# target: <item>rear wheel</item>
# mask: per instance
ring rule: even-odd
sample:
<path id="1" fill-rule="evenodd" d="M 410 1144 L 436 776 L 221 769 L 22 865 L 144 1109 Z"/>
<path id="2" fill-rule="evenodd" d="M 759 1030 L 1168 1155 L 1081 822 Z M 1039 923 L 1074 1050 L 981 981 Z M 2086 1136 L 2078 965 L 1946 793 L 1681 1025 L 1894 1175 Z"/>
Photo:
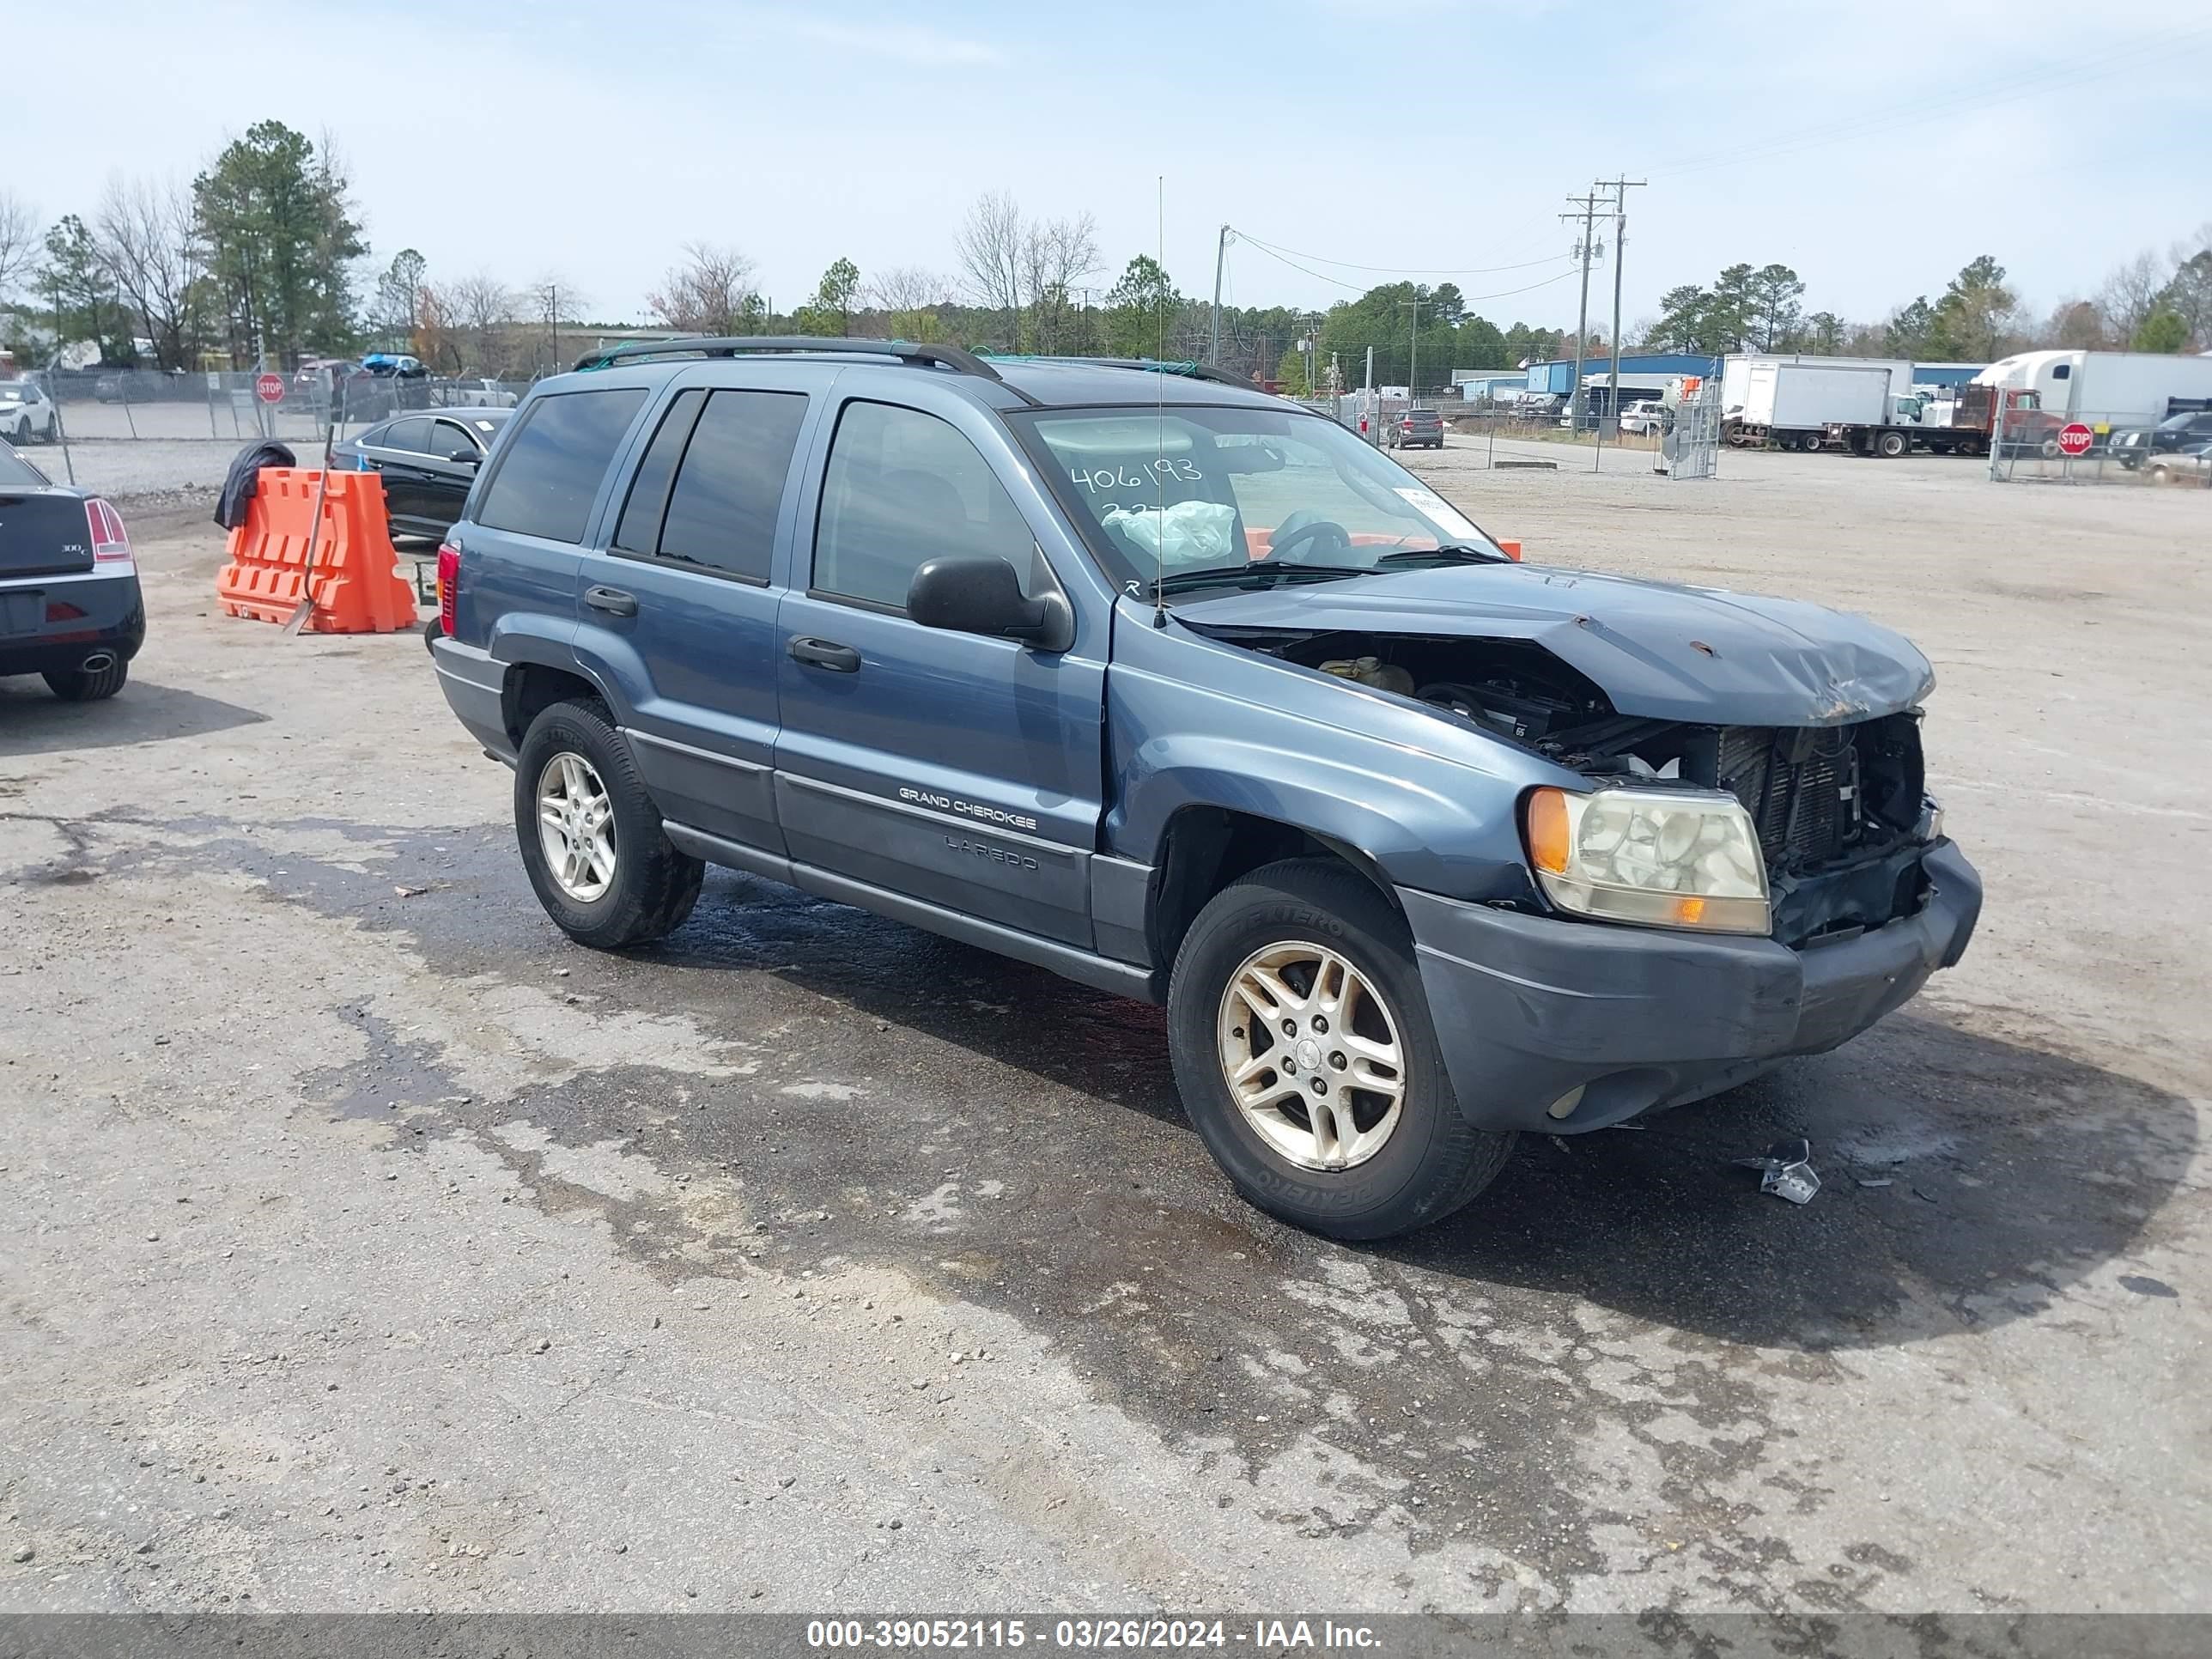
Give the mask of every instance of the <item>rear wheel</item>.
<path id="1" fill-rule="evenodd" d="M 1444 1069 L 1405 922 L 1370 884 L 1344 866 L 1313 859 L 1272 865 L 1224 889 L 1194 921 L 1173 966 L 1169 1007 L 1172 1059 L 1182 1097 L 1197 1129 L 1231 1180 L 1249 1201 L 1294 1224 L 1343 1239 L 1382 1239 L 1448 1217 L 1486 1186 L 1510 1155 L 1514 1135 L 1476 1130 L 1462 1116 Z"/>
<path id="2" fill-rule="evenodd" d="M 520 848 L 532 884 L 550 919 L 574 939 L 598 949 L 617 949 L 661 938 L 688 918 L 701 890 L 704 864 L 671 844 L 623 740 L 596 702 L 574 701 L 552 704 L 534 719 L 518 753 L 514 807 Z"/>
<path id="3" fill-rule="evenodd" d="M 1885 458 L 1895 459 L 1906 455 L 1910 447 L 1910 441 L 1902 433 L 1886 431 L 1880 434 L 1876 446 L 1879 454 Z"/>
<path id="4" fill-rule="evenodd" d="M 114 696 L 125 684 L 128 676 L 128 662 L 117 656 L 106 666 L 95 670 L 50 671 L 42 675 L 53 695 L 60 700 L 75 702 L 102 700 Z"/>

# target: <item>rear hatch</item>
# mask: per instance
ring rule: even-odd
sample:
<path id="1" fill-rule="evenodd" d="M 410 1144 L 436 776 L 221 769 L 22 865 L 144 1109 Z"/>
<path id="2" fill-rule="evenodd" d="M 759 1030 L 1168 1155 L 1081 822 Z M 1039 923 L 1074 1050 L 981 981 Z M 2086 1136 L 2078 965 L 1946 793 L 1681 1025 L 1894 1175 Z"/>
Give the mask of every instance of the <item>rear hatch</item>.
<path id="1" fill-rule="evenodd" d="M 0 483 L 0 580 L 83 573 L 94 569 L 94 555 L 84 499 L 62 488 Z"/>

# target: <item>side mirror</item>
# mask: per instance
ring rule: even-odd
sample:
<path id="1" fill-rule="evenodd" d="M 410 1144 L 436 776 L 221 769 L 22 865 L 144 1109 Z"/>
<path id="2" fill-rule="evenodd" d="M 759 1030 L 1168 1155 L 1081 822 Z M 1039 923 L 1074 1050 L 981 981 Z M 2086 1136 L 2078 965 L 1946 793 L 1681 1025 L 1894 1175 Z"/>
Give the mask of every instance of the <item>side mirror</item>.
<path id="1" fill-rule="evenodd" d="M 1023 596 L 1018 575 L 1010 561 L 997 557 L 954 557 L 929 560 L 914 573 L 905 605 L 909 618 L 923 626 L 993 636 L 1015 638 L 1044 650 L 1065 650 L 1073 641 L 1073 617 L 1059 596 L 1033 599 Z"/>
<path id="2" fill-rule="evenodd" d="M 443 458 L 450 462 L 472 469 L 479 467 L 483 458 L 481 453 L 471 448 L 465 451 L 449 454 Z"/>

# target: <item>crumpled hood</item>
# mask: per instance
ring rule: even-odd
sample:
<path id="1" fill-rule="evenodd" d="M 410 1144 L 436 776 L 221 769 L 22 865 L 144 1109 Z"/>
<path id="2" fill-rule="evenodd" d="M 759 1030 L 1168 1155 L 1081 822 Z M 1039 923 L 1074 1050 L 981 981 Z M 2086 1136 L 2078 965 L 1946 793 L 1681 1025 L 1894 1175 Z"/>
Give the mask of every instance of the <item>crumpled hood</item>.
<path id="1" fill-rule="evenodd" d="M 1623 714 L 1721 725 L 1806 726 L 1854 723 L 1913 707 L 1934 688 L 1934 672 L 1925 657 L 1902 636 L 1862 617 L 1808 603 L 1534 566 L 1454 566 L 1232 594 L 1174 606 L 1173 616 L 1200 630 L 1348 631 L 1533 642 L 1590 678 Z"/>

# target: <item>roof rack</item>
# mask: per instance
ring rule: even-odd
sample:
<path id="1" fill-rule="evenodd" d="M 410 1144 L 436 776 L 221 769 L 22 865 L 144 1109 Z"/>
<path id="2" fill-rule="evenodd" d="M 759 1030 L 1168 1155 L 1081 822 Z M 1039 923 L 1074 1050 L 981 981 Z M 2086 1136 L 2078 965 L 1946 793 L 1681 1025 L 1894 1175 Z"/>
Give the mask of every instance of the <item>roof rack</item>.
<path id="1" fill-rule="evenodd" d="M 884 356 L 925 366 L 939 366 L 1000 381 L 1002 377 L 982 359 L 957 346 L 832 337 L 699 337 L 629 342 L 587 353 L 574 365 L 577 371 L 596 370 L 623 363 L 671 356 L 696 356 L 712 358 L 729 358 L 744 355 L 795 353 Z"/>
<path id="2" fill-rule="evenodd" d="M 1249 378 L 1199 362 L 1134 358 L 1021 354 L 984 354 L 1002 361 L 1115 368 L 1152 372 L 1236 386 L 1246 390 L 1258 390 Z"/>

